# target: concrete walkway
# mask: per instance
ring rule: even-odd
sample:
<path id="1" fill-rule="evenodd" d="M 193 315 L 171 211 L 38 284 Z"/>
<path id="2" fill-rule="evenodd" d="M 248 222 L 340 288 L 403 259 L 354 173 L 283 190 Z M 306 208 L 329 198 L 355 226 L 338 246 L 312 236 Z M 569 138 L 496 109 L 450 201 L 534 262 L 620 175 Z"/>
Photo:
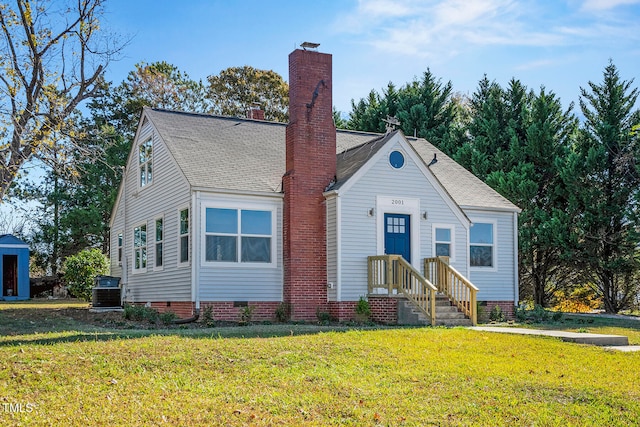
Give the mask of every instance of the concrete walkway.
<path id="1" fill-rule="evenodd" d="M 587 333 L 581 333 L 552 330 L 541 330 L 511 327 L 476 326 L 468 329 L 489 332 L 517 334 L 524 335 L 545 336 L 558 338 L 566 342 L 570 342 L 600 346 L 604 348 L 615 350 L 628 352 L 635 351 L 640 351 L 640 346 L 630 346 L 628 343 L 628 337 L 624 336 Z"/>

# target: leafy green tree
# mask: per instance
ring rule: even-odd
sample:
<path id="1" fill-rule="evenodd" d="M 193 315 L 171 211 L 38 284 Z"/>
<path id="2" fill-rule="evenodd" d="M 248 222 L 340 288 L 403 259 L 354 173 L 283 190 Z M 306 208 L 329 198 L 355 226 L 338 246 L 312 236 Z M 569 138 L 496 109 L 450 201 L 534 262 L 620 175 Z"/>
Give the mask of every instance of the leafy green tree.
<path id="1" fill-rule="evenodd" d="M 574 245 L 573 257 L 584 270 L 585 281 L 593 284 L 603 299 L 605 311 L 615 313 L 630 306 L 638 290 L 637 278 L 640 267 L 638 256 L 640 237 L 638 230 L 640 191 L 640 176 L 638 167 L 640 159 L 640 147 L 632 129 L 640 123 L 640 114 L 634 107 L 638 98 L 638 88 L 631 88 L 632 82 L 621 80 L 618 70 L 612 62 L 604 70 L 602 84 L 588 82 L 588 88 L 581 88 L 580 106 L 585 118 L 575 148 L 568 161 L 568 167 L 563 177 L 571 191 L 569 200 L 571 208 L 575 234 L 570 242 Z"/>
<path id="2" fill-rule="evenodd" d="M 71 294 L 78 298 L 88 301 L 92 299 L 92 289 L 94 286 L 94 280 L 96 276 L 108 274 L 109 268 L 109 259 L 98 249 L 86 249 L 74 255 L 70 256 L 65 260 L 64 267 L 64 279 Z"/>
<path id="3" fill-rule="evenodd" d="M 259 105 L 265 114 L 265 119 L 282 122 L 288 122 L 288 85 L 279 74 L 271 70 L 262 70 L 247 66 L 241 67 L 231 67 L 221 71 L 218 75 L 212 75 L 208 77 L 207 96 L 213 105 L 213 112 L 217 114 L 240 117 L 246 117 L 248 111 L 255 105 Z"/>

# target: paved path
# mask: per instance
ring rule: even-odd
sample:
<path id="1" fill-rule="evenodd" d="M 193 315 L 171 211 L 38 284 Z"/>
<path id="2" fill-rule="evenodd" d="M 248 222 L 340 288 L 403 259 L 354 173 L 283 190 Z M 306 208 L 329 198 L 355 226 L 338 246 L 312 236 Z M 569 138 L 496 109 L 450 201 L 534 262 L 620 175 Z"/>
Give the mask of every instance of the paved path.
<path id="1" fill-rule="evenodd" d="M 509 327 L 477 326 L 468 329 L 488 332 L 505 333 L 525 335 L 546 336 L 558 338 L 564 341 L 601 346 L 608 349 L 630 352 L 633 351 L 640 351 L 640 346 L 630 346 L 628 343 L 628 337 L 617 335 L 610 335 L 587 333 L 581 333 L 553 330 L 543 330 Z"/>

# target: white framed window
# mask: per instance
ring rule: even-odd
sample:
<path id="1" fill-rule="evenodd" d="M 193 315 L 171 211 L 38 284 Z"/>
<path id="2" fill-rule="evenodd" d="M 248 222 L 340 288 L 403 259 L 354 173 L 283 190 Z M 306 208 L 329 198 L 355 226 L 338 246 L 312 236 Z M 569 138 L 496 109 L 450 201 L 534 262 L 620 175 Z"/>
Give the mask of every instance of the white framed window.
<path id="1" fill-rule="evenodd" d="M 434 256 L 447 256 L 451 262 L 455 261 L 455 228 L 453 225 L 443 224 L 433 224 L 432 230 L 433 242 L 433 252 Z"/>
<path id="2" fill-rule="evenodd" d="M 147 224 L 140 224 L 134 228 L 133 235 L 134 257 L 133 272 L 146 272 L 147 264 Z"/>
<path id="3" fill-rule="evenodd" d="M 189 210 L 190 209 L 186 208 L 179 211 L 178 225 L 178 265 L 188 265 L 189 261 L 189 248 L 190 226 L 190 219 Z"/>
<path id="4" fill-rule="evenodd" d="M 470 267 L 482 269 L 496 269 L 496 222 L 485 221 L 479 221 L 472 224 L 469 231 L 469 239 L 470 245 L 469 249 L 470 263 Z"/>
<path id="5" fill-rule="evenodd" d="M 164 263 L 164 217 L 160 217 L 155 219 L 155 235 L 154 258 L 154 270 L 162 270 Z"/>
<path id="6" fill-rule="evenodd" d="M 117 258 L 118 266 L 122 266 L 123 248 L 123 234 L 121 231 L 117 236 Z"/>
<path id="7" fill-rule="evenodd" d="M 152 138 L 149 138 L 139 146 L 139 185 L 141 188 L 152 183 L 153 175 L 153 147 Z"/>
<path id="8" fill-rule="evenodd" d="M 276 266 L 275 229 L 275 212 L 272 208 L 252 207 L 241 208 L 229 207 L 212 207 L 208 206 L 203 208 L 204 221 L 203 263 L 232 266 Z"/>

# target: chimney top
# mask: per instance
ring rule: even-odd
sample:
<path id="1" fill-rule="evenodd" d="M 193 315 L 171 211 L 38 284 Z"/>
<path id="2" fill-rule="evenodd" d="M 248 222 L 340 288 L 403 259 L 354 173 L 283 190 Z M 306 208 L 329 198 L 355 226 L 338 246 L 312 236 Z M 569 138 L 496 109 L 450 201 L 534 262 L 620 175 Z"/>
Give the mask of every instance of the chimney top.
<path id="1" fill-rule="evenodd" d="M 308 42 L 304 42 L 300 45 L 304 50 L 311 49 L 315 50 L 319 47 L 320 43 Z"/>

